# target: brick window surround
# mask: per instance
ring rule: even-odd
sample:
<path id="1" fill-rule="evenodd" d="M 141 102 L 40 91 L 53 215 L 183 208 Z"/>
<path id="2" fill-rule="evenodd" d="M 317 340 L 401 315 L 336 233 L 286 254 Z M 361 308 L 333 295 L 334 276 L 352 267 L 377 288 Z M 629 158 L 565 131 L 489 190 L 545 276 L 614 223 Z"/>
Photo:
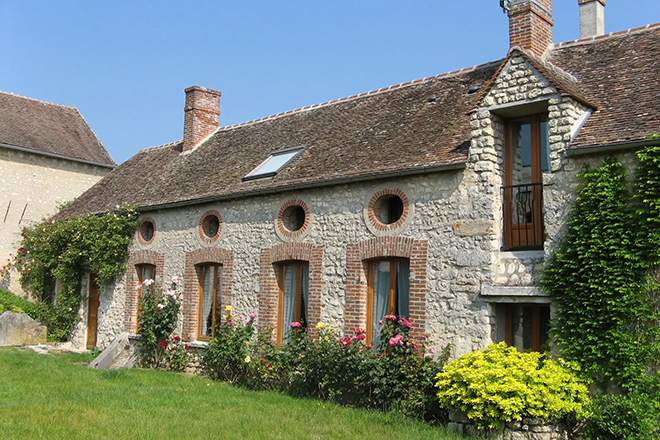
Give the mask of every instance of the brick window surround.
<path id="1" fill-rule="evenodd" d="M 370 200 L 367 210 L 367 218 L 371 226 L 378 231 L 389 231 L 397 229 L 401 227 L 409 216 L 410 210 L 409 200 L 404 192 L 397 188 L 386 188 L 375 193 Z M 380 221 L 378 211 L 383 203 L 383 201 L 388 197 L 400 197 L 403 207 L 400 218 L 396 221 L 390 224 L 385 224 Z"/>
<path id="2" fill-rule="evenodd" d="M 151 250 L 138 250 L 130 253 L 128 261 L 126 310 L 125 325 L 126 331 L 134 335 L 137 331 L 138 313 L 139 291 L 140 282 L 138 272 L 138 267 L 142 265 L 151 265 L 155 266 L 155 286 L 162 286 L 163 280 L 163 276 L 164 254 Z"/>
<path id="3" fill-rule="evenodd" d="M 347 262 L 345 316 L 345 334 L 351 334 L 353 328 L 367 329 L 367 295 L 368 289 L 367 280 L 368 260 L 394 257 L 405 258 L 409 259 L 410 266 L 409 295 L 409 319 L 412 325 L 410 335 L 415 339 L 422 341 L 428 336 L 425 331 L 426 325 L 426 296 L 428 292 L 427 282 L 428 241 L 404 237 L 379 237 L 347 245 Z"/>
<path id="4" fill-rule="evenodd" d="M 260 291 L 258 296 L 259 306 L 258 320 L 260 325 L 269 326 L 276 330 L 278 321 L 279 287 L 275 269 L 278 263 L 295 260 L 308 262 L 309 266 L 309 273 L 308 328 L 311 335 L 316 335 L 316 325 L 321 319 L 322 264 L 323 256 L 323 246 L 317 246 L 307 243 L 284 243 L 261 251 L 260 264 Z"/>
<path id="5" fill-rule="evenodd" d="M 310 215 L 308 205 L 303 201 L 299 199 L 292 199 L 283 204 L 278 214 L 276 221 L 276 231 L 283 240 L 290 241 L 286 239 L 299 239 L 304 236 L 310 224 Z M 287 212 L 287 208 L 298 206 L 303 210 L 305 217 L 302 225 L 298 230 L 292 231 L 287 228 L 285 216 Z"/>
<path id="6" fill-rule="evenodd" d="M 214 247 L 212 248 L 202 248 L 187 252 L 185 258 L 184 288 L 183 297 L 183 325 L 182 336 L 185 341 L 192 341 L 196 340 L 198 335 L 199 315 L 200 282 L 199 265 L 206 264 L 219 264 L 222 268 L 221 289 L 220 296 L 223 306 L 232 305 L 233 301 L 232 289 L 233 275 L 233 264 L 234 256 L 233 251 Z"/>
<path id="7" fill-rule="evenodd" d="M 145 217 L 140 220 L 140 222 L 137 233 L 138 240 L 141 245 L 146 246 L 152 245 L 155 239 L 157 230 L 156 229 L 156 222 L 150 217 Z M 142 229 L 147 223 L 151 223 L 153 230 L 153 234 L 150 240 L 146 240 L 142 235 Z"/>
<path id="8" fill-rule="evenodd" d="M 219 237 L 222 231 L 222 218 L 217 210 L 209 210 L 202 215 L 198 224 L 198 235 L 200 239 L 203 243 L 212 243 L 216 241 Z M 212 216 L 217 217 L 219 225 L 218 224 L 218 229 L 215 235 L 211 237 L 207 236 L 204 227 L 204 222 Z"/>

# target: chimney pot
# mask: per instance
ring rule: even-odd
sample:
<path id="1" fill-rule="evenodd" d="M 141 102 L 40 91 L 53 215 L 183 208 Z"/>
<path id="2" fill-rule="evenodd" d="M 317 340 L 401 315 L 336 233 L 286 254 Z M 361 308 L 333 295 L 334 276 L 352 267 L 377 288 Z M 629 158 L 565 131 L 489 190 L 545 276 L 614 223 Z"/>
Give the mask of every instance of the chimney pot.
<path id="1" fill-rule="evenodd" d="M 604 9 L 606 5 L 606 0 L 578 0 L 580 15 L 580 39 L 603 35 L 605 32 L 605 13 Z"/>
<path id="2" fill-rule="evenodd" d="M 220 107 L 220 102 L 221 92 L 199 86 L 193 86 L 185 89 L 186 99 L 184 110 L 184 122 L 183 151 L 189 151 L 196 147 L 199 143 L 219 127 Z"/>

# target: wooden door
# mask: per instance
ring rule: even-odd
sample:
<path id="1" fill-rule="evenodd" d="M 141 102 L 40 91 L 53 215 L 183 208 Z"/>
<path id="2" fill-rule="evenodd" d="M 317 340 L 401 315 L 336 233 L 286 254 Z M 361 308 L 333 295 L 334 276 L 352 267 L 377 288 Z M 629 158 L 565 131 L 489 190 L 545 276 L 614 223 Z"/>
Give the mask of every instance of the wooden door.
<path id="1" fill-rule="evenodd" d="M 98 311 L 100 304 L 100 291 L 96 274 L 91 274 L 90 277 L 89 292 L 87 332 L 87 342 L 86 347 L 90 349 L 96 346 L 97 342 L 98 322 Z"/>

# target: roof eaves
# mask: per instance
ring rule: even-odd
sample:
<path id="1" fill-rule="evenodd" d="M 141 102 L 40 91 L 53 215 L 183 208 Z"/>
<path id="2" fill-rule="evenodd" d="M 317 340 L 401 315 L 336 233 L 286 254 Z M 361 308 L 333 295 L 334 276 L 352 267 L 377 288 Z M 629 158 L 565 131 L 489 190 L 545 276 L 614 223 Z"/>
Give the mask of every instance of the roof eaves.
<path id="1" fill-rule="evenodd" d="M 113 169 L 117 167 L 117 164 L 110 164 L 106 163 L 87 160 L 65 155 L 56 154 L 19 146 L 16 146 L 3 143 L 0 143 L 0 147 L 12 150 L 23 152 L 27 152 L 33 154 L 61 159 L 92 165 Z"/>
<path id="2" fill-rule="evenodd" d="M 362 181 L 377 180 L 415 175 L 449 171 L 456 170 L 460 170 L 466 168 L 466 162 L 459 161 L 430 167 L 414 168 L 353 176 L 336 178 L 305 183 L 297 183 L 286 185 L 231 193 L 223 195 L 191 199 L 167 203 L 151 205 L 146 205 L 138 207 L 138 212 L 144 212 L 170 208 L 187 206 L 239 198 L 285 192 L 297 190 L 304 188 L 306 189 L 338 185 Z"/>

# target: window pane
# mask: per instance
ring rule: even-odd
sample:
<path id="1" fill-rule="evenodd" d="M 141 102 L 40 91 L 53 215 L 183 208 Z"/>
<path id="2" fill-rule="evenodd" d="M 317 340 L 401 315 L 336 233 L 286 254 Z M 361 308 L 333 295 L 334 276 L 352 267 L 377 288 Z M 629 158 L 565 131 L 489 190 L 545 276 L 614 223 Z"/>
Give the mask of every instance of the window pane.
<path id="1" fill-rule="evenodd" d="M 550 161 L 548 144 L 549 142 L 549 136 L 547 124 L 547 121 L 541 121 L 540 126 L 540 138 L 541 154 L 541 167 L 542 171 L 548 171 Z"/>
<path id="2" fill-rule="evenodd" d="M 283 166 L 291 159 L 301 151 L 300 149 L 288 152 L 281 154 L 272 155 L 269 157 L 256 168 L 246 176 L 257 176 L 262 174 L 266 174 L 276 172 Z"/>
<path id="3" fill-rule="evenodd" d="M 390 261 L 373 262 L 373 299 L 372 322 L 372 330 L 371 341 L 376 348 L 379 344 L 382 325 L 378 323 L 389 313 L 389 292 L 390 288 L 389 284 L 390 276 Z"/>
<path id="4" fill-rule="evenodd" d="M 396 261 L 396 299 L 397 309 L 396 314 L 400 316 L 409 317 L 409 261 Z"/>
<path id="5" fill-rule="evenodd" d="M 284 270 L 283 289 L 282 324 L 281 333 L 283 342 L 287 342 L 291 328 L 290 324 L 295 321 L 295 301 L 297 277 L 296 271 L 297 267 L 294 265 L 285 265 Z"/>
<path id="6" fill-rule="evenodd" d="M 308 265 L 301 265 L 301 298 L 300 311 L 301 321 L 306 328 L 308 324 L 308 311 L 309 289 L 309 269 Z"/>
<path id="7" fill-rule="evenodd" d="M 216 267 L 214 266 L 203 266 L 202 271 L 202 291 L 200 309 L 201 307 L 200 320 L 200 336 L 211 336 L 213 328 L 213 319 L 214 315 L 213 304 Z"/>

